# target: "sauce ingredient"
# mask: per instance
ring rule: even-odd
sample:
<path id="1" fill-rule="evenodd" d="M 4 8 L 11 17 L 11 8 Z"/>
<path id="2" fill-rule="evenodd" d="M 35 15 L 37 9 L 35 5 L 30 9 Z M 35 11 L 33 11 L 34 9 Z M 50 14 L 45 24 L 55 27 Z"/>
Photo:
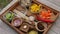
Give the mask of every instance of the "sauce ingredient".
<path id="1" fill-rule="evenodd" d="M 21 20 L 17 19 L 18 20 L 14 20 L 14 26 L 20 26 L 21 24 Z"/>
<path id="2" fill-rule="evenodd" d="M 41 9 L 41 5 L 34 4 L 33 3 L 30 7 L 31 12 L 34 13 L 39 13 L 40 11 L 39 10 Z"/>
<path id="3" fill-rule="evenodd" d="M 38 34 L 38 32 L 33 30 L 28 33 L 30 34 Z"/>
<path id="4" fill-rule="evenodd" d="M 42 24 L 38 23 L 37 27 L 39 28 L 37 29 L 44 30 L 44 26 Z"/>
<path id="5" fill-rule="evenodd" d="M 14 15 L 13 13 L 7 13 L 6 15 L 6 19 L 9 21 L 11 21 L 13 19 Z"/>
<path id="6" fill-rule="evenodd" d="M 48 10 L 48 11 L 42 10 L 40 14 L 40 18 L 41 17 L 45 19 L 50 19 L 51 15 L 52 14 L 50 10 Z"/>

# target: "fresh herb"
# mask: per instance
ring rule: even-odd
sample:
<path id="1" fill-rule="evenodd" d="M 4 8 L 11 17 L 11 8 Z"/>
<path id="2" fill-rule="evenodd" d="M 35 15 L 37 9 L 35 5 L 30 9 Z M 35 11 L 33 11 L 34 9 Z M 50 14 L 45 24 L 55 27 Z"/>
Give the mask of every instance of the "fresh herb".
<path id="1" fill-rule="evenodd" d="M 0 0 L 0 7 L 1 9 L 4 8 L 7 4 L 11 2 L 11 0 Z"/>

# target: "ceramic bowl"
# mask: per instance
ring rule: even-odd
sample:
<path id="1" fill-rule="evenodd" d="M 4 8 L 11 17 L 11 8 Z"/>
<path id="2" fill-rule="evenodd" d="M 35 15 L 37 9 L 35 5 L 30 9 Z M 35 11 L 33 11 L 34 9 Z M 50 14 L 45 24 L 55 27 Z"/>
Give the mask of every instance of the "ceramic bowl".
<path id="1" fill-rule="evenodd" d="M 20 18 L 15 17 L 12 21 L 12 23 L 11 24 L 16 27 L 19 27 L 22 23 L 22 19 Z"/>
<path id="2" fill-rule="evenodd" d="M 46 30 L 47 28 L 47 24 L 43 22 L 39 22 L 35 24 L 35 27 L 38 31 L 42 32 Z"/>

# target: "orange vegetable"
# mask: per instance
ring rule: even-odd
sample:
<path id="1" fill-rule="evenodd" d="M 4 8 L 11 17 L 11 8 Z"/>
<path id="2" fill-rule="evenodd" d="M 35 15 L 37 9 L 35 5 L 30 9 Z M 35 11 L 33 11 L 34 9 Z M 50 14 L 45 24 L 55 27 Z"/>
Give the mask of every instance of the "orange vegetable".
<path id="1" fill-rule="evenodd" d="M 41 17 L 45 19 L 49 19 L 51 16 L 51 11 L 50 10 L 46 11 L 42 10 L 40 14 L 40 18 Z"/>

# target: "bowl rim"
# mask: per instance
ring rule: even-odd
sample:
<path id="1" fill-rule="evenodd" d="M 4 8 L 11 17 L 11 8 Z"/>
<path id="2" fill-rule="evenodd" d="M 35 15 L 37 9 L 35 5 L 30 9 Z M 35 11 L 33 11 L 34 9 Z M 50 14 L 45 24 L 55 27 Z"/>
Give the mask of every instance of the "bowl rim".
<path id="1" fill-rule="evenodd" d="M 38 31 L 42 32 L 45 31 L 47 29 L 47 26 L 46 23 L 42 22 L 42 23 L 41 22 L 39 22 L 35 24 L 35 27 Z M 44 29 L 43 30 L 38 29 L 37 24 L 40 23 L 44 26 Z M 44 24 L 43 23 L 44 23 Z"/>
<path id="2" fill-rule="evenodd" d="M 20 21 L 21 23 L 20 23 L 19 27 L 22 23 L 23 22 L 22 19 L 17 17 L 14 17 L 12 20 L 11 24 L 14 26 L 13 24 L 16 19 L 18 19 L 22 21 Z M 18 27 L 17 25 L 16 27 Z"/>

